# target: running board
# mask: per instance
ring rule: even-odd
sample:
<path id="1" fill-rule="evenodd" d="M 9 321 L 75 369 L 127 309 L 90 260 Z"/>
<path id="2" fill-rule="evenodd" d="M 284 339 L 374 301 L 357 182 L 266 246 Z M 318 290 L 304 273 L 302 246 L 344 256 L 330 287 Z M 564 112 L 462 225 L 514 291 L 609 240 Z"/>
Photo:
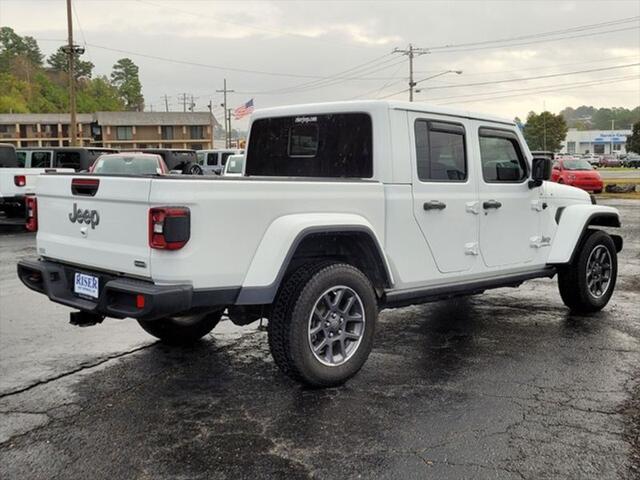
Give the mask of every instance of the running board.
<path id="1" fill-rule="evenodd" d="M 386 290 L 381 303 L 383 308 L 393 308 L 436 301 L 453 297 L 467 295 L 483 293 L 485 290 L 504 287 L 517 287 L 525 281 L 537 278 L 552 278 L 556 273 L 556 267 L 546 267 L 545 269 L 537 271 L 515 274 L 488 279 L 477 280 L 465 283 L 460 283 L 414 289 L 398 290 Z"/>

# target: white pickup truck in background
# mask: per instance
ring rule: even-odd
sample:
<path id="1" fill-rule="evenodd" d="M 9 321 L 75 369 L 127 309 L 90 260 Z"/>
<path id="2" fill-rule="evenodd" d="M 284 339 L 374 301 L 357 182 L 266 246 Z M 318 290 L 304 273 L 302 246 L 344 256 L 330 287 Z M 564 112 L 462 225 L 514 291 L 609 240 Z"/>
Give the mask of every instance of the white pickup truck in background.
<path id="1" fill-rule="evenodd" d="M 517 286 L 529 279 L 558 275 L 560 293 L 566 305 L 574 311 L 592 312 L 605 307 L 614 289 L 622 239 L 600 229 L 621 225 L 617 209 L 593 204 L 591 196 L 578 189 L 545 181 L 551 173 L 549 158 L 532 158 L 518 127 L 510 120 L 413 103 L 364 101 L 291 106 L 258 111 L 252 116 L 243 177 L 193 176 L 125 176 L 61 174 L 44 175 L 37 186 L 38 214 L 37 259 L 19 261 L 18 274 L 25 286 L 49 296 L 52 301 L 73 307 L 72 323 L 97 324 L 105 317 L 136 318 L 144 329 L 168 343 L 192 342 L 212 331 L 226 308 L 232 321 L 241 324 L 267 317 L 270 349 L 277 364 L 288 376 L 315 386 L 339 385 L 358 372 L 371 352 L 378 310 L 482 292 L 495 287 Z M 215 247 L 224 239 L 224 253 Z"/>
<path id="2" fill-rule="evenodd" d="M 26 196 L 34 194 L 38 178 L 44 172 L 74 172 L 73 168 L 53 168 L 38 161 L 42 157 L 50 158 L 51 154 L 38 156 L 41 152 L 34 152 L 34 167 L 31 166 L 31 155 L 29 155 L 29 163 L 25 165 L 25 156 L 18 154 L 12 145 L 2 144 L 0 148 L 0 208 L 8 218 L 26 218 Z"/>

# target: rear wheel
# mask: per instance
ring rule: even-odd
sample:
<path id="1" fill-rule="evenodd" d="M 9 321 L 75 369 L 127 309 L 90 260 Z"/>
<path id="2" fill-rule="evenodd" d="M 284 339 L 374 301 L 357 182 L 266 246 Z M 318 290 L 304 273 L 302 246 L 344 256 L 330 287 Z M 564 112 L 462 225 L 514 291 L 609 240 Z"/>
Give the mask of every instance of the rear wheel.
<path id="1" fill-rule="evenodd" d="M 598 189 L 600 190 L 594 190 L 594 194 L 598 194 L 602 193 L 602 189 Z"/>
<path id="2" fill-rule="evenodd" d="M 222 315 L 222 311 L 211 312 L 188 315 L 167 317 L 154 320 L 138 320 L 138 322 L 145 331 L 159 339 L 165 343 L 175 345 L 181 345 L 193 343 L 208 334 L 219 322 Z"/>
<path id="3" fill-rule="evenodd" d="M 606 232 L 598 230 L 589 230 L 584 238 L 575 256 L 573 263 L 561 269 L 558 274 L 558 281 L 560 293 L 563 301 L 572 311 L 579 313 L 591 313 L 601 310 L 608 302 L 613 292 L 617 276 L 617 257 L 614 242 Z"/>
<path id="4" fill-rule="evenodd" d="M 358 372 L 367 359 L 372 347 L 377 316 L 377 299 L 369 279 L 359 270 L 351 265 L 338 263 L 326 263 L 302 267 L 286 280 L 276 299 L 269 322 L 269 344 L 275 362 L 284 373 L 294 379 L 315 387 L 327 387 L 342 384 Z"/>
<path id="5" fill-rule="evenodd" d="M 191 164 L 186 167 L 185 168 L 185 172 L 183 173 L 194 175 L 203 175 L 203 170 L 200 165 L 196 164 Z"/>

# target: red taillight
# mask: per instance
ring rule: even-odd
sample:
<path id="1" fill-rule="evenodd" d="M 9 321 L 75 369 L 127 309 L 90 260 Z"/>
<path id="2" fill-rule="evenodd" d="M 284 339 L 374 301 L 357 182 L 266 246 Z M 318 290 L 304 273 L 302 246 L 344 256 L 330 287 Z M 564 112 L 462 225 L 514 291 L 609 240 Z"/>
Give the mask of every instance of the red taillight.
<path id="1" fill-rule="evenodd" d="M 37 198 L 34 196 L 28 196 L 25 198 L 26 208 L 26 223 L 25 225 L 27 230 L 33 232 L 37 231 L 38 226 L 37 211 Z"/>
<path id="2" fill-rule="evenodd" d="M 24 175 L 15 175 L 14 178 L 14 184 L 19 187 L 24 187 L 26 184 L 26 176 Z"/>
<path id="3" fill-rule="evenodd" d="M 143 309 L 145 306 L 145 298 L 143 294 L 137 294 L 136 297 L 136 305 L 137 309 Z"/>
<path id="4" fill-rule="evenodd" d="M 149 209 L 149 244 L 151 248 L 170 250 L 177 250 L 182 248 L 188 241 L 190 237 L 190 210 L 185 207 L 158 207 Z"/>

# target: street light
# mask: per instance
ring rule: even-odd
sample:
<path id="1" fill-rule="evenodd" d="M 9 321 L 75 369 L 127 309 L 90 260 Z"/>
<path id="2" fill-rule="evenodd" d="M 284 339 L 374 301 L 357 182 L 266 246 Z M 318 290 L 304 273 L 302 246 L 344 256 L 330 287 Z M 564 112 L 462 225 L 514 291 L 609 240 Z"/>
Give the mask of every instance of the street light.
<path id="1" fill-rule="evenodd" d="M 424 78 L 413 83 L 414 86 L 418 84 L 419 83 L 451 73 L 454 73 L 458 75 L 462 74 L 464 72 L 461 70 L 448 70 L 441 72 L 432 76 Z M 418 93 L 422 92 L 425 89 L 416 89 L 415 92 Z"/>

